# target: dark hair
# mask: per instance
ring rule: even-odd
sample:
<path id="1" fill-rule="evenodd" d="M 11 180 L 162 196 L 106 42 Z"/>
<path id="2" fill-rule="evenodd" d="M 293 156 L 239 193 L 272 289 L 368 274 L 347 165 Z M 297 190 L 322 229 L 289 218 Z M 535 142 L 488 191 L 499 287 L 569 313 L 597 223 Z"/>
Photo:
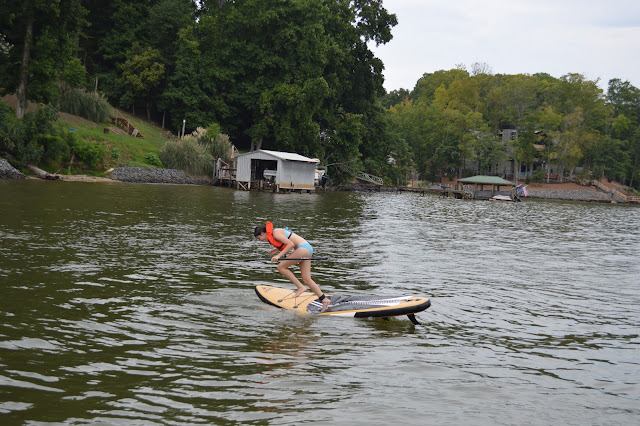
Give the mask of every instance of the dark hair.
<path id="1" fill-rule="evenodd" d="M 266 232 L 266 226 L 256 226 L 254 230 L 254 236 L 256 237 L 260 235 L 261 233 Z"/>

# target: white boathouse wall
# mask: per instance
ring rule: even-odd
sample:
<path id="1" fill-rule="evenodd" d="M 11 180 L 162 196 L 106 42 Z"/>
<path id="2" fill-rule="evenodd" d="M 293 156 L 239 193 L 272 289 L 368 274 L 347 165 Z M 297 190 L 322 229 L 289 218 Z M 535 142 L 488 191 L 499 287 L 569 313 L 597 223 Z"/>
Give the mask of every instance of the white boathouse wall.
<path id="1" fill-rule="evenodd" d="M 276 167 L 275 184 L 277 190 L 306 190 L 310 191 L 315 189 L 315 170 L 320 160 L 306 157 L 298 154 L 265 150 L 259 150 L 238 155 L 236 180 L 239 188 L 249 189 L 263 179 L 263 175 L 256 176 L 251 174 L 255 173 L 254 161 L 276 161 Z"/>

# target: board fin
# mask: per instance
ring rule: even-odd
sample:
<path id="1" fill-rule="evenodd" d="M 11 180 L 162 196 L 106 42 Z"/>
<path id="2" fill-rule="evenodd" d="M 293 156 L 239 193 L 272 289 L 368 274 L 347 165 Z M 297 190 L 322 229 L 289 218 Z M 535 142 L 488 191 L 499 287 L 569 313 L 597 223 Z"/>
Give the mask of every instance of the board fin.
<path id="1" fill-rule="evenodd" d="M 407 316 L 413 324 L 418 325 L 420 324 L 417 320 L 414 314 L 409 314 Z"/>

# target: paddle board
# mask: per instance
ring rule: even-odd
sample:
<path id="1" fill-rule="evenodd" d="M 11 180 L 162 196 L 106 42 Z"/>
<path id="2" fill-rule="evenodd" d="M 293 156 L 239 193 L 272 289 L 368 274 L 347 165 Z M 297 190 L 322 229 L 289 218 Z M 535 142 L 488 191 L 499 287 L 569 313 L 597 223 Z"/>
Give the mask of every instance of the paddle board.
<path id="1" fill-rule="evenodd" d="M 263 302 L 283 309 L 294 310 L 301 313 L 319 315 L 330 315 L 356 317 L 378 317 L 382 318 L 394 316 L 407 315 L 412 322 L 417 323 L 414 314 L 425 310 L 432 304 L 428 298 L 420 296 L 398 296 L 394 297 L 382 296 L 354 296 L 326 295 L 332 300 L 326 311 L 322 312 L 322 304 L 314 293 L 308 291 L 294 298 L 295 290 L 266 285 L 258 285 L 255 289 L 257 295 Z"/>

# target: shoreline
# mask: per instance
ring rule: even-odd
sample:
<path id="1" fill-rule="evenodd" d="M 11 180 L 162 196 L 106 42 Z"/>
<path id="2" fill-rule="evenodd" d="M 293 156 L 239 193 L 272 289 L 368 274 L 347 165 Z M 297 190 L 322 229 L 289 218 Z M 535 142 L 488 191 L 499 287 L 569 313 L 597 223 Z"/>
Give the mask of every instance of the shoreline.
<path id="1" fill-rule="evenodd" d="M 69 182 L 135 183 L 158 184 L 181 184 L 205 186 L 214 186 L 214 180 L 204 177 L 193 177 L 174 169 L 159 169 L 139 167 L 119 167 L 114 169 L 108 177 L 99 177 L 87 175 L 55 175 L 47 174 L 46 177 L 27 176 L 15 169 L 4 159 L 0 159 L 0 178 L 11 179 L 24 179 L 57 180 Z M 561 183 L 533 183 L 527 184 L 529 196 L 524 198 L 537 199 L 588 202 L 613 203 L 617 202 L 611 195 L 591 186 L 581 185 L 574 182 L 563 182 Z M 395 187 L 380 188 L 356 184 L 341 188 L 339 187 L 329 188 L 330 191 L 352 191 L 375 192 L 385 191 L 392 192 L 400 190 Z M 439 187 L 433 184 L 428 187 L 408 186 L 407 188 L 435 193 Z M 443 185 L 455 186 L 455 181 L 443 181 Z"/>

